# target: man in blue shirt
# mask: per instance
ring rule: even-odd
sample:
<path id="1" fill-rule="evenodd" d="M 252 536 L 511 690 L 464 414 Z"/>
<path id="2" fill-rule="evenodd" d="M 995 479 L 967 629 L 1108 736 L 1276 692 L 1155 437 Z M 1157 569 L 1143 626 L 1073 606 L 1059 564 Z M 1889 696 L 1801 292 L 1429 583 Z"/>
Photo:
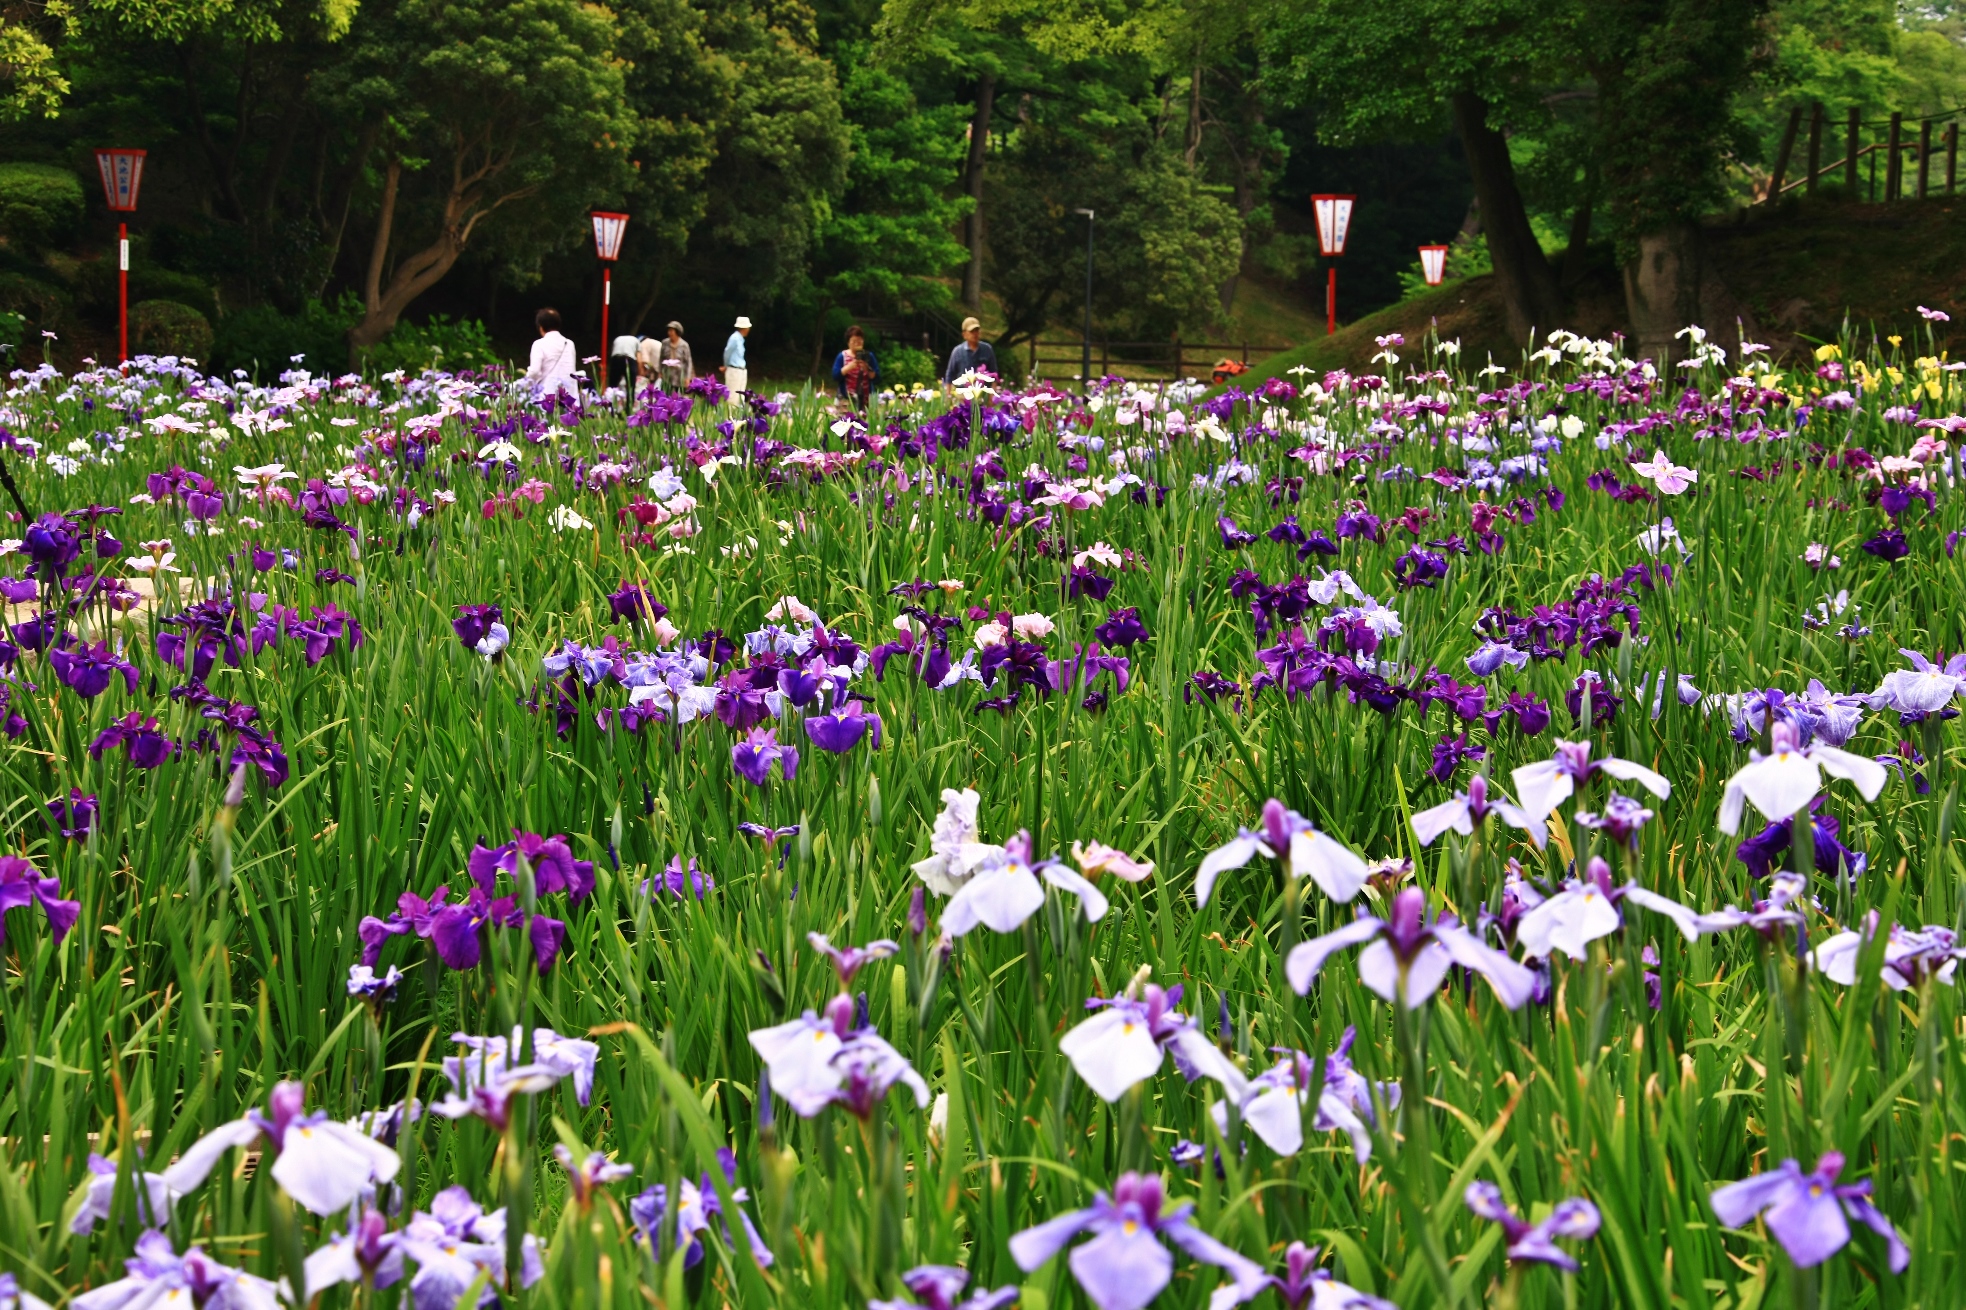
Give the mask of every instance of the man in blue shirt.
<path id="1" fill-rule="evenodd" d="M 966 374 L 981 369 L 995 375 L 999 373 L 996 357 L 991 345 L 981 340 L 981 324 L 976 317 L 967 317 L 961 324 L 964 341 L 953 349 L 949 358 L 943 381 L 945 396 L 952 384 Z"/>
<path id="2" fill-rule="evenodd" d="M 748 369 L 746 363 L 746 339 L 752 327 L 751 319 L 740 315 L 735 321 L 734 329 L 727 341 L 723 357 L 725 383 L 734 397 L 748 391 Z"/>

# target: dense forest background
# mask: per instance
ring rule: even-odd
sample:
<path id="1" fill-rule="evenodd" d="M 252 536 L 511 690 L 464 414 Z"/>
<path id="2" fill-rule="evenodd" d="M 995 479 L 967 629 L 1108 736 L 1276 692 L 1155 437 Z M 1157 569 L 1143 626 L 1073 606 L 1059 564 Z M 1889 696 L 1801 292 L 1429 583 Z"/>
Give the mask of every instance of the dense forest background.
<path id="1" fill-rule="evenodd" d="M 1831 114 L 1941 116 L 1966 103 L 1966 23 L 1948 7 L 1897 8 L 1887 0 L 1109 0 L 951 4 L 937 0 L 47 0 L 1 5 L 0 316 L 26 351 L 101 351 L 114 342 L 114 224 L 96 182 L 91 149 L 108 144 L 149 150 L 132 262 L 138 343 L 271 375 L 299 354 L 311 369 L 478 362 L 522 353 L 537 304 L 559 305 L 584 353 L 597 349 L 601 281 L 585 215 L 597 205 L 633 214 L 613 290 L 614 330 L 652 332 L 677 317 L 709 359 L 738 312 L 758 321 L 752 345 L 774 377 L 814 372 L 851 318 L 879 323 L 901 375 L 928 368 L 909 351 L 974 309 L 1003 346 L 1076 329 L 1084 282 L 1085 208 L 1095 209 L 1095 335 L 1131 341 L 1288 334 L 1321 319 L 1323 284 L 1307 196 L 1315 189 L 1360 195 L 1342 278 L 1348 318 L 1413 293 L 1418 243 L 1453 240 L 1455 273 L 1493 272 L 1514 328 L 1559 321 L 1566 287 L 1587 263 L 1625 269 L 1629 318 L 1642 343 L 1697 315 L 1705 292 L 1699 225 L 1756 197 L 1791 106 L 1820 98 Z"/>

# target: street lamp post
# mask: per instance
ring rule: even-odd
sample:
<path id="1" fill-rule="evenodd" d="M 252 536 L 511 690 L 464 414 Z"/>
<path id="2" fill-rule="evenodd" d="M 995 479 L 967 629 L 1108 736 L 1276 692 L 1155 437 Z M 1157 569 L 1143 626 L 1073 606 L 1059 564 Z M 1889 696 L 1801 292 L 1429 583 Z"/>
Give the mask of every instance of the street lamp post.
<path id="1" fill-rule="evenodd" d="M 146 150 L 130 148 L 100 148 L 95 151 L 108 208 L 120 214 L 132 213 L 136 210 Z M 118 362 L 128 360 L 128 278 L 130 255 L 127 221 L 118 221 L 118 292 L 119 314 Z"/>
<path id="2" fill-rule="evenodd" d="M 1440 286 L 1444 278 L 1445 265 L 1449 251 L 1449 246 L 1440 244 L 1419 246 L 1419 252 L 1424 280 L 1427 286 Z"/>
<path id="3" fill-rule="evenodd" d="M 603 301 L 601 309 L 601 338 L 599 352 L 601 359 L 601 390 L 604 394 L 608 386 L 610 338 L 608 334 L 611 299 L 611 266 L 618 258 L 629 214 L 594 210 L 590 215 L 597 254 L 603 265 Z"/>
<path id="4" fill-rule="evenodd" d="M 1092 308 L 1095 211 L 1090 208 L 1077 208 L 1073 212 L 1088 219 L 1085 272 L 1086 276 L 1083 315 L 1081 383 L 1085 394 L 1090 395 L 1090 377 Z"/>
<path id="5" fill-rule="evenodd" d="M 1324 193 L 1311 196 L 1318 230 L 1321 256 L 1335 258 L 1344 253 L 1356 195 Z M 1328 267 L 1327 294 L 1327 335 L 1336 334 L 1336 267 L 1334 263 Z"/>

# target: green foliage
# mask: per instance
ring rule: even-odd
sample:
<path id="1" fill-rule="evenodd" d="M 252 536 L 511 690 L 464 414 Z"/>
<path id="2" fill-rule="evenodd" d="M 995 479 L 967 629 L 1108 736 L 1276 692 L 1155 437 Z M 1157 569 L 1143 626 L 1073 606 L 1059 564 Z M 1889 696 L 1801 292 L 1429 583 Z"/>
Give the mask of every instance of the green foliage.
<path id="1" fill-rule="evenodd" d="M 213 372 L 240 370 L 266 384 L 290 369 L 301 368 L 316 374 L 334 375 L 346 371 L 348 360 L 347 331 L 359 317 L 360 307 L 351 297 L 331 306 L 318 301 L 307 301 L 297 313 L 289 314 L 267 304 L 229 313 L 218 324 L 212 349 Z"/>
<path id="2" fill-rule="evenodd" d="M 364 369 L 376 372 L 401 370 L 413 376 L 431 368 L 456 372 L 481 368 L 501 362 L 484 323 L 477 319 L 456 320 L 438 313 L 422 324 L 401 321 L 381 343 L 363 356 Z"/>
<path id="3" fill-rule="evenodd" d="M 908 389 L 916 385 L 931 385 L 940 378 L 936 359 L 926 351 L 908 346 L 889 346 L 880 351 L 883 388 Z"/>
<path id="4" fill-rule="evenodd" d="M 214 341 L 213 329 L 204 315 L 190 306 L 168 300 L 151 299 L 133 303 L 129 309 L 130 344 L 133 352 L 161 356 L 170 355 L 203 361 L 209 357 Z"/>
<path id="5" fill-rule="evenodd" d="M 0 234 L 14 250 L 29 254 L 72 242 L 84 214 L 84 192 L 80 181 L 71 170 L 39 163 L 0 163 Z"/>

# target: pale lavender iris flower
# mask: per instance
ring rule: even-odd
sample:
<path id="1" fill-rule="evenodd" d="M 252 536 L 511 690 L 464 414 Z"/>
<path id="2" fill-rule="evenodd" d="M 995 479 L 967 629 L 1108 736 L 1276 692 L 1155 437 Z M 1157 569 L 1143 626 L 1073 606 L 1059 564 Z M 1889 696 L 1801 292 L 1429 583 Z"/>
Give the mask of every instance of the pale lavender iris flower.
<path id="1" fill-rule="evenodd" d="M 970 1277 L 969 1271 L 953 1266 L 924 1265 L 900 1274 L 901 1283 L 915 1299 L 870 1300 L 867 1304 L 868 1310 L 999 1310 L 1018 1301 L 1021 1289 L 1007 1285 L 994 1290 L 979 1289 L 965 1299 L 960 1299 Z"/>
<path id="2" fill-rule="evenodd" d="M 824 1017 L 810 1010 L 792 1022 L 750 1032 L 749 1042 L 766 1063 L 772 1090 L 804 1118 L 814 1118 L 832 1104 L 839 1103 L 864 1119 L 898 1082 L 913 1091 L 919 1109 L 928 1107 L 928 1086 L 909 1061 L 871 1027 L 856 1027 L 854 998 L 841 993 L 828 1003 Z"/>
<path id="3" fill-rule="evenodd" d="M 1290 1048 L 1272 1048 L 1284 1057 L 1271 1069 L 1249 1080 L 1236 1106 L 1239 1117 L 1267 1146 L 1282 1156 L 1294 1155 L 1303 1145 L 1302 1107 L 1307 1103 L 1314 1069 L 1308 1054 Z M 1336 1050 L 1326 1057 L 1324 1079 L 1312 1128 L 1321 1132 L 1344 1130 L 1351 1139 L 1356 1162 L 1362 1165 L 1372 1153 L 1371 1126 L 1376 1120 L 1372 1083 L 1354 1069 L 1348 1056 L 1355 1039 L 1355 1029 L 1348 1026 Z M 1401 1086 L 1396 1082 L 1376 1084 L 1379 1098 L 1389 1110 L 1400 1105 Z M 1220 1131 L 1228 1133 L 1228 1102 L 1219 1101 L 1210 1110 Z"/>
<path id="4" fill-rule="evenodd" d="M 1576 1259 L 1553 1243 L 1556 1238 L 1587 1240 L 1597 1235 L 1602 1219 L 1596 1206 L 1586 1198 L 1572 1198 L 1560 1201 L 1542 1221 L 1532 1224 L 1518 1217 L 1505 1203 L 1500 1188 L 1492 1182 L 1479 1181 L 1469 1184 L 1464 1194 L 1465 1205 L 1477 1216 L 1501 1224 L 1507 1237 L 1507 1256 L 1511 1261 L 1545 1263 L 1573 1272 L 1580 1268 Z"/>
<path id="5" fill-rule="evenodd" d="M 1822 788 L 1822 773 L 1851 781 L 1866 801 L 1875 800 L 1888 777 L 1888 768 L 1871 758 L 1847 752 L 1820 740 L 1804 746 L 1794 725 L 1779 721 L 1770 726 L 1771 751 L 1765 756 L 1755 753 L 1751 761 L 1728 780 L 1723 793 L 1719 818 L 1720 831 L 1731 835 L 1738 832 L 1746 803 L 1750 803 L 1773 822 L 1788 818 L 1805 809 Z"/>
<path id="6" fill-rule="evenodd" d="M 1900 648 L 1900 653 L 1912 662 L 1913 668 L 1888 673 L 1870 699 L 1871 708 L 1895 710 L 1901 714 L 1928 715 L 1946 708 L 1966 687 L 1966 654 L 1954 655 L 1941 666 L 1915 650 Z"/>
<path id="7" fill-rule="evenodd" d="M 1484 977 L 1506 1007 L 1513 1010 L 1528 1002 L 1535 992 L 1535 978 L 1530 970 L 1478 940 L 1450 914 L 1429 921 L 1421 890 L 1408 886 L 1395 896 L 1390 920 L 1362 915 L 1345 927 L 1297 945 L 1286 958 L 1286 975 L 1295 992 L 1306 995 L 1329 956 L 1349 946 L 1364 945 L 1358 963 L 1360 978 L 1371 991 L 1388 1001 L 1400 1001 L 1408 1010 L 1418 1009 L 1439 989 L 1450 967 L 1457 964 Z"/>
<path id="8" fill-rule="evenodd" d="M 68 1303 L 72 1310 L 145 1310 L 189 1304 L 205 1310 L 276 1310 L 280 1303 L 275 1283 L 216 1262 L 195 1245 L 180 1256 L 165 1233 L 151 1230 L 137 1240 L 134 1257 L 125 1261 L 126 1277 L 77 1296 Z"/>
<path id="9" fill-rule="evenodd" d="M 899 944 L 891 939 L 878 939 L 863 946 L 843 948 L 834 947 L 827 936 L 816 932 L 808 932 L 808 940 L 813 949 L 826 957 L 834 967 L 843 987 L 849 986 L 859 970 L 872 962 L 892 956 L 900 950 Z"/>
<path id="10" fill-rule="evenodd" d="M 1182 1074 L 1191 1082 L 1205 1076 L 1219 1082 L 1240 1101 L 1247 1081 L 1204 1034 L 1194 1019 L 1176 1012 L 1183 988 L 1164 989 L 1147 983 L 1137 994 L 1087 1000 L 1086 1007 L 1100 1011 L 1068 1031 L 1058 1044 L 1080 1076 L 1104 1101 L 1115 1102 L 1136 1084 L 1158 1073 L 1165 1056 L 1171 1053 Z"/>
<path id="11" fill-rule="evenodd" d="M 678 1201 L 668 1235 L 684 1252 L 684 1268 L 693 1268 L 705 1258 L 702 1234 L 709 1230 L 711 1217 L 717 1217 L 727 1242 L 731 1239 L 727 1223 L 723 1222 L 722 1206 L 709 1174 L 703 1174 L 699 1181 L 683 1178 L 678 1183 Z M 643 1246 L 658 1260 L 664 1258 L 663 1235 L 669 1210 L 667 1186 L 657 1183 L 630 1201 L 629 1212 Z M 725 1147 L 717 1150 L 719 1168 L 723 1172 L 733 1203 L 740 1207 L 750 1200 L 747 1189 L 737 1186 L 736 1155 Z M 769 1267 L 776 1261 L 747 1212 L 737 1209 L 756 1261 L 762 1267 Z"/>
<path id="12" fill-rule="evenodd" d="M 1679 903 L 1649 891 L 1632 882 L 1614 885 L 1609 865 L 1599 857 L 1590 858 L 1584 878 L 1567 880 L 1563 888 L 1527 911 L 1516 926 L 1515 938 L 1527 957 L 1546 958 L 1558 950 L 1574 960 L 1583 960 L 1590 943 L 1613 934 L 1623 926 L 1623 905 L 1637 905 L 1670 918 L 1688 940 L 1748 923 L 1750 915 L 1732 908 L 1711 914 L 1700 914 Z"/>
<path id="13" fill-rule="evenodd" d="M 1282 1276 L 1266 1275 L 1262 1287 L 1246 1295 L 1240 1282 L 1230 1282 L 1218 1288 L 1209 1301 L 1209 1310 L 1229 1310 L 1252 1299 L 1264 1290 L 1274 1289 L 1286 1310 L 1399 1310 L 1394 1303 L 1360 1291 L 1335 1279 L 1329 1271 L 1316 1268 L 1320 1248 L 1293 1241 L 1284 1253 L 1285 1271 Z"/>
<path id="14" fill-rule="evenodd" d="M 194 1143 L 160 1176 L 169 1192 L 185 1195 L 202 1183 L 226 1152 L 264 1140 L 277 1157 L 269 1172 L 284 1192 L 306 1210 L 325 1217 L 343 1211 L 364 1192 L 393 1178 L 402 1163 L 396 1152 L 352 1126 L 329 1119 L 326 1111 L 304 1114 L 304 1085 L 282 1081 L 273 1088 L 265 1113 L 255 1110 L 240 1119 L 221 1126 Z"/>
<path id="15" fill-rule="evenodd" d="M 962 936 L 980 925 L 999 933 L 1013 933 L 1044 904 L 1046 883 L 1076 895 L 1087 921 L 1096 922 L 1109 910 L 1109 900 L 1084 876 L 1055 859 L 1033 860 L 1029 834 L 1021 832 L 1000 848 L 975 843 L 964 848 L 969 873 L 943 910 L 939 924 L 948 937 Z"/>
<path id="16" fill-rule="evenodd" d="M 1666 778 L 1645 766 L 1615 757 L 1592 760 L 1590 743 L 1557 740 L 1552 758 L 1515 769 L 1512 777 L 1522 810 L 1532 823 L 1540 827 L 1562 802 L 1570 798 L 1578 787 L 1600 772 L 1619 780 L 1636 782 L 1661 800 L 1669 797 L 1672 785 Z"/>
<path id="17" fill-rule="evenodd" d="M 87 1166 L 91 1176 L 83 1204 L 71 1218 L 70 1232 L 80 1235 L 90 1234 L 98 1224 L 110 1218 L 118 1171 L 117 1162 L 92 1151 Z M 149 1228 L 166 1226 L 171 1208 L 179 1197 L 170 1190 L 162 1175 L 143 1171 L 140 1167 L 132 1172 L 130 1184 L 134 1193 L 132 1211 L 139 1227 Z"/>
<path id="18" fill-rule="evenodd" d="M 1421 845 L 1428 846 L 1449 829 L 1467 837 L 1492 814 L 1510 826 L 1525 832 L 1539 849 L 1547 840 L 1545 825 L 1532 819 L 1498 790 L 1492 790 L 1487 777 L 1479 774 L 1470 780 L 1467 791 L 1458 793 L 1449 800 L 1412 815 L 1411 826 Z"/>
<path id="19" fill-rule="evenodd" d="M 474 1201 L 465 1187 L 454 1185 L 433 1196 L 429 1212 L 418 1212 L 403 1229 L 400 1249 L 419 1266 L 409 1285 L 415 1310 L 453 1310 L 482 1272 L 490 1277 L 477 1304 L 484 1307 L 498 1301 L 496 1289 L 505 1282 L 506 1238 L 506 1213 L 503 1208 L 487 1213 Z M 523 1236 L 519 1284 L 526 1289 L 544 1277 L 544 1260 L 536 1237 L 528 1232 Z"/>
<path id="20" fill-rule="evenodd" d="M 1309 820 L 1272 797 L 1263 807 L 1260 830 L 1240 829 L 1237 837 L 1206 855 L 1197 871 L 1195 889 L 1198 906 L 1206 906 L 1217 878 L 1224 872 L 1243 867 L 1258 855 L 1281 860 L 1290 877 L 1310 877 L 1330 899 L 1343 903 L 1353 899 L 1368 879 L 1368 865 L 1354 851 L 1314 827 Z"/>
<path id="21" fill-rule="evenodd" d="M 303 1303 L 331 1287 L 342 1284 L 361 1284 L 368 1279 L 376 1289 L 385 1289 L 400 1281 L 406 1269 L 401 1235 L 390 1230 L 386 1216 L 372 1209 L 365 1209 L 347 1230 L 332 1236 L 327 1243 L 308 1256 L 304 1264 L 305 1292 Z"/>
<path id="22" fill-rule="evenodd" d="M 1882 956 L 1879 977 L 1893 991 L 1911 990 L 1930 979 L 1953 986 L 1959 961 L 1966 957 L 1966 947 L 1961 947 L 1952 929 L 1932 924 L 1917 930 L 1893 924 Z M 1810 952 L 1810 964 L 1827 978 L 1846 986 L 1854 985 L 1860 956 L 1866 942 L 1875 936 L 1877 916 L 1874 910 L 1865 920 L 1863 933 L 1846 929 L 1826 939 Z"/>
<path id="23" fill-rule="evenodd" d="M 1715 1216 L 1727 1227 L 1742 1228 L 1758 1214 L 1797 1267 L 1819 1266 L 1849 1243 L 1851 1235 L 1848 1220 L 1854 1218 L 1883 1237 L 1886 1241 L 1891 1272 L 1901 1273 L 1910 1263 L 1910 1251 L 1894 1224 L 1870 1202 L 1871 1181 L 1840 1185 L 1835 1181 L 1846 1160 L 1840 1152 L 1822 1154 L 1814 1172 L 1804 1175 L 1796 1159 L 1784 1159 L 1775 1170 L 1717 1188 L 1710 1197 Z"/>
<path id="24" fill-rule="evenodd" d="M 1072 1251 L 1068 1263 L 1074 1277 L 1096 1310 L 1143 1310 L 1172 1280 L 1174 1256 L 1163 1243 L 1171 1243 L 1196 1259 L 1227 1271 L 1238 1289 L 1251 1298 L 1270 1285 L 1262 1267 L 1193 1225 L 1191 1203 L 1168 1207 L 1159 1178 L 1127 1172 L 1118 1179 L 1111 1194 L 1098 1192 L 1089 1208 L 1072 1211 L 1014 1235 L 1008 1244 L 1012 1257 L 1026 1273 L 1034 1272 L 1064 1250 L 1077 1235 L 1090 1234 L 1092 1239 Z"/>

